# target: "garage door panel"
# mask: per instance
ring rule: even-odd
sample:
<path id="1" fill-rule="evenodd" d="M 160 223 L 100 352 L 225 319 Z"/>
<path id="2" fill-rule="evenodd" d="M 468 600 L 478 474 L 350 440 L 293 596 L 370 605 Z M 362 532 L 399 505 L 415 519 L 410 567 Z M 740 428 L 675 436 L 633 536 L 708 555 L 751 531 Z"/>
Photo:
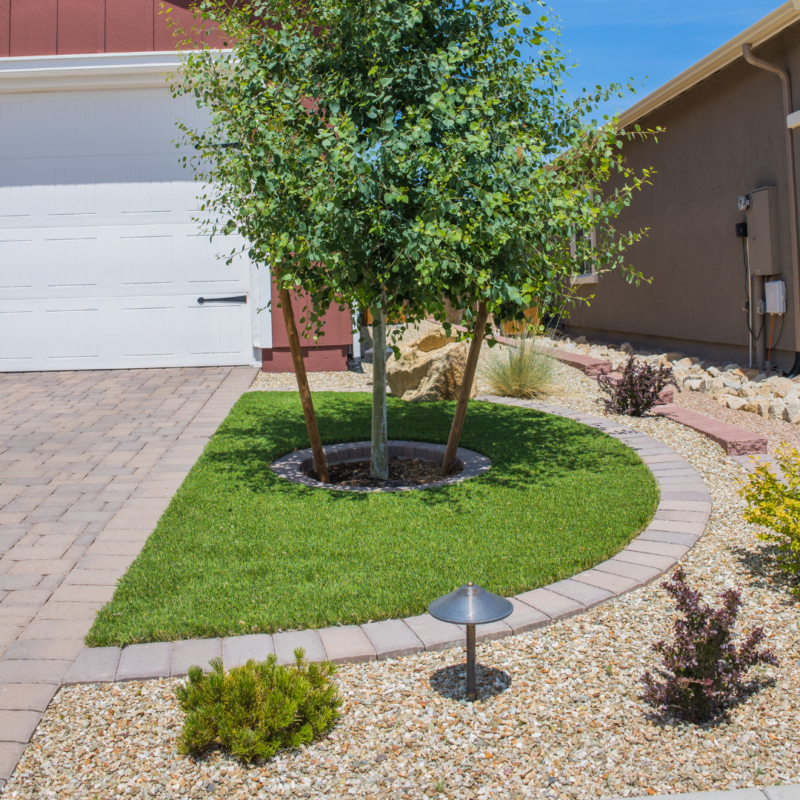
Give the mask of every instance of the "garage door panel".
<path id="1" fill-rule="evenodd" d="M 249 261 L 240 253 L 227 265 L 226 259 L 234 249 L 240 251 L 242 241 L 237 237 L 216 237 L 212 243 L 207 235 L 197 234 L 197 225 L 143 225 L 139 226 L 41 228 L 0 230 L 0 286 L 4 298 L 35 299 L 78 297 L 86 298 L 88 286 L 93 296 L 156 295 L 178 295 L 196 293 L 196 297 L 208 292 L 238 294 L 247 292 L 249 287 Z"/>
<path id="2" fill-rule="evenodd" d="M 5 167 L 0 161 L 0 229 L 9 225 L 18 225 L 21 218 L 29 218 L 33 216 L 32 195 L 32 174 L 30 169 L 24 169 Z"/>
<path id="3" fill-rule="evenodd" d="M 48 309 L 45 315 L 46 325 L 47 359 L 52 360 L 98 359 L 100 353 L 100 342 L 103 336 L 99 324 L 100 313 L 98 308 L 59 309 Z"/>
<path id="4" fill-rule="evenodd" d="M 97 287 L 99 278 L 99 250 L 97 237 L 77 237 L 73 236 L 48 238 L 44 240 L 44 260 L 46 285 L 48 289 L 79 288 L 85 293 L 87 287 Z"/>
<path id="5" fill-rule="evenodd" d="M 29 289 L 32 285 L 32 247 L 33 243 L 30 239 L 0 238 L 0 289 Z"/>
<path id="6" fill-rule="evenodd" d="M 181 143 L 182 135 L 176 124 L 179 118 L 195 129 L 207 125 L 208 111 L 197 108 L 192 97 L 171 98 L 166 89 L 160 90 L 117 92 L 71 92 L 68 97 L 61 93 L 43 93 L 24 99 L 10 97 L 0 98 L 0 145 L 3 157 L 18 158 L 57 156 L 126 155 L 132 153 L 175 153 L 175 143 Z"/>
<path id="7" fill-rule="evenodd" d="M 228 365 L 250 364 L 252 357 L 249 308 L 247 304 L 199 306 L 196 295 L 182 295 L 159 299 L 147 297 L 84 299 L 69 299 L 58 301 L 29 300 L 21 309 L 19 304 L 0 299 L 0 371 L 132 368 L 148 367 Z"/>
<path id="8" fill-rule="evenodd" d="M 63 159 L 56 158 L 14 162 L 0 160 L 0 229 L 19 226 L 32 227 L 61 224 L 58 217 L 69 217 L 69 225 L 90 225 L 191 223 L 199 205 L 198 196 L 202 186 L 194 182 L 189 171 L 176 162 L 175 156 L 131 156 L 127 158 Z"/>
<path id="9" fill-rule="evenodd" d="M 159 307 L 131 307 L 123 308 L 121 316 L 123 341 L 122 354 L 126 358 L 163 357 L 175 356 L 175 309 L 171 306 L 161 306 Z"/>
<path id="10" fill-rule="evenodd" d="M 243 306 L 233 305 L 221 305 L 217 306 L 206 304 L 201 307 L 193 306 L 188 307 L 189 352 L 196 356 L 208 356 L 231 355 L 238 351 L 245 323 L 249 329 L 249 316 L 242 313 Z"/>
<path id="11" fill-rule="evenodd" d="M 34 357 L 33 312 L 29 310 L 22 311 L 6 310 L 0 310 L 0 363 L 8 365 L 4 369 L 19 370 L 31 368 L 24 362 L 32 362 Z"/>

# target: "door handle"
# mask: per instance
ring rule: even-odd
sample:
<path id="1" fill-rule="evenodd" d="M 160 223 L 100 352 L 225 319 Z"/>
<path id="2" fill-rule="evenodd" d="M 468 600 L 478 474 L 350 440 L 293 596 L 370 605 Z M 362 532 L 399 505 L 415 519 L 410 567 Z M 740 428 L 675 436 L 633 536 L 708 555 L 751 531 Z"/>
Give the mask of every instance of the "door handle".
<path id="1" fill-rule="evenodd" d="M 246 304 L 247 300 L 247 295 L 236 295 L 238 296 L 212 298 L 198 297 L 197 300 L 198 304 L 202 305 L 206 303 L 229 303 Z"/>

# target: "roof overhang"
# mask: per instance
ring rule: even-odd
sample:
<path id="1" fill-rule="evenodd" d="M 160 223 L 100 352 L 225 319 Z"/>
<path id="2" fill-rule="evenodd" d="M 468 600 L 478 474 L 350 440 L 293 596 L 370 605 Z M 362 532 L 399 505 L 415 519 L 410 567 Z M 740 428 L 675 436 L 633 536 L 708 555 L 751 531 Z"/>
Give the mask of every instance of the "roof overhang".
<path id="1" fill-rule="evenodd" d="M 0 94 L 38 92 L 160 88 L 166 90 L 168 78 L 180 68 L 182 54 L 175 51 L 155 52 L 44 56 L 0 58 Z"/>
<path id="2" fill-rule="evenodd" d="M 800 0 L 789 0 L 777 9 L 682 73 L 647 96 L 620 115 L 620 126 L 625 127 L 630 126 L 646 115 L 660 107 L 738 59 L 742 57 L 742 45 L 746 43 L 756 46 L 770 39 L 792 24 L 800 19 Z"/>

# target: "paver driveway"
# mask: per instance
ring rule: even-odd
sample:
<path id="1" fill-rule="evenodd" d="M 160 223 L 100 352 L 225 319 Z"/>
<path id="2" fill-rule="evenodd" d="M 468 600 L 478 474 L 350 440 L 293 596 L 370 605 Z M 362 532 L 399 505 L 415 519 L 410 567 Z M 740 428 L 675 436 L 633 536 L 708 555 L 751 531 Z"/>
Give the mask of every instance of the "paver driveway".
<path id="1" fill-rule="evenodd" d="M 0 790 L 13 770 L 38 721 L 80 649 L 97 610 L 110 599 L 116 582 L 137 555 L 177 488 L 230 408 L 251 383 L 256 370 L 248 367 L 202 368 L 0 374 Z"/>

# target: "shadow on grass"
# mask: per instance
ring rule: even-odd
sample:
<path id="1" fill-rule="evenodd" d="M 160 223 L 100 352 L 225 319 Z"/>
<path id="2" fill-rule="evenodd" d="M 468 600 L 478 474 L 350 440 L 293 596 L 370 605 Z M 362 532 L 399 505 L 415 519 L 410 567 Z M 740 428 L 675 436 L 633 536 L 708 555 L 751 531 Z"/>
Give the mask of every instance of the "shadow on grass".
<path id="1" fill-rule="evenodd" d="M 619 447 L 604 434 L 581 424 L 539 412 L 476 401 L 470 404 L 461 446 L 492 458 L 492 468 L 486 475 L 453 486 L 416 490 L 413 494 L 427 505 L 458 503 L 459 495 L 477 482 L 500 488 L 520 489 L 535 483 L 540 486 L 558 482 L 565 474 L 579 472 L 598 473 L 636 465 L 639 460 L 633 452 Z M 240 400 L 244 412 L 221 427 L 204 455 L 215 468 L 254 493 L 273 492 L 289 493 L 326 492 L 328 501 L 337 504 L 368 504 L 375 494 L 308 488 L 277 477 L 269 470 L 273 461 L 286 454 L 309 446 L 303 415 L 297 395 L 282 395 L 278 409 L 267 406 L 260 395 L 250 394 Z M 452 402 L 411 404 L 389 398 L 388 428 L 391 439 L 446 444 L 455 406 Z M 326 393 L 324 407 L 316 410 L 323 445 L 369 440 L 371 425 L 371 399 Z"/>
<path id="2" fill-rule="evenodd" d="M 440 668 L 431 675 L 430 682 L 431 687 L 441 696 L 447 699 L 459 701 L 466 700 L 466 663 L 459 663 Z M 479 700 L 485 700 L 503 693 L 509 689 L 512 683 L 510 675 L 505 671 L 478 663 L 476 667 L 476 687 Z"/>

